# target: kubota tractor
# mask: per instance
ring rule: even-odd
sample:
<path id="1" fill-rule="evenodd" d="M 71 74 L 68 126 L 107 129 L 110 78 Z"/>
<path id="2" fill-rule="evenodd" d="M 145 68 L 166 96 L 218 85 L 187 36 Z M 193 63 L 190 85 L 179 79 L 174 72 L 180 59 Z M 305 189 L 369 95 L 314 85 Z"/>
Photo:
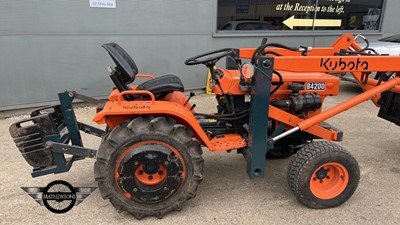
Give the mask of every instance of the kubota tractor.
<path id="1" fill-rule="evenodd" d="M 158 77 L 138 73 L 138 69 L 131 57 L 116 43 L 103 44 L 117 66 L 109 67 L 110 77 L 115 86 L 106 103 L 71 91 L 59 93 L 60 104 L 33 111 L 31 117 L 11 125 L 10 133 L 23 156 L 33 168 L 32 177 L 55 173 L 67 172 L 74 161 L 86 158 L 95 158 L 94 175 L 104 199 L 108 199 L 118 211 L 126 211 L 138 218 L 149 216 L 161 217 L 170 211 L 179 210 L 184 202 L 194 197 L 203 176 L 202 146 L 214 152 L 224 152 L 234 150 L 243 155 L 247 163 L 247 172 L 250 178 L 262 178 L 265 171 L 265 158 L 282 158 L 292 156 L 287 175 L 289 186 L 299 201 L 310 208 L 327 208 L 337 206 L 349 199 L 357 188 L 360 176 L 358 164 L 350 153 L 332 141 L 341 141 L 344 133 L 323 121 L 370 98 L 380 109 L 379 116 L 400 126 L 400 56 L 381 56 L 367 47 L 362 49 L 351 34 L 340 37 L 330 48 L 290 47 L 281 44 L 264 42 L 256 49 L 223 49 L 203 54 L 186 60 L 185 65 L 204 64 L 211 72 L 210 84 L 218 103 L 214 113 L 208 114 L 195 112 L 195 107 L 183 93 L 185 87 L 176 75 L 166 75 Z M 339 89 L 339 78 L 326 73 L 351 73 L 363 89 L 363 93 L 322 112 L 322 106 L 326 97 L 338 95 Z M 72 106 L 74 97 L 97 104 L 97 111 L 93 121 L 107 126 L 104 131 L 77 121 Z M 98 136 L 102 140 L 98 151 L 83 147 L 80 131 Z M 230 66 L 235 65 L 233 69 L 214 68 L 217 61 L 225 57 Z M 136 86 L 130 84 L 137 78 L 150 79 Z M 370 72 L 377 72 L 374 79 L 369 76 Z"/>

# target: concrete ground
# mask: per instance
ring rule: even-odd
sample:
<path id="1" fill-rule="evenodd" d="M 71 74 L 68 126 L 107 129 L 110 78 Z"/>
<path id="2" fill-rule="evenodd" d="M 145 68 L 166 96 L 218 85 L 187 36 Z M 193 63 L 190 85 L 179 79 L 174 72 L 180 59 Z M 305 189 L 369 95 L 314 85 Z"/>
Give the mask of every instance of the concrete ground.
<path id="1" fill-rule="evenodd" d="M 154 218 L 146 218 L 140 221 L 125 213 L 119 214 L 108 201 L 103 201 L 97 189 L 78 206 L 73 208 L 69 213 L 59 215 L 51 213 L 44 207 L 40 206 L 19 187 L 43 187 L 53 180 L 60 179 L 68 181 L 74 186 L 87 187 L 96 186 L 93 176 L 93 158 L 76 162 L 69 173 L 34 178 L 30 176 L 31 169 L 19 153 L 8 133 L 8 125 L 28 115 L 13 116 L 0 121 L 0 150 L 2 162 L 0 166 L 0 201 L 0 224 L 358 224 L 400 224 L 400 144 L 399 140 L 400 132 L 399 126 L 376 117 L 378 110 L 371 102 L 366 102 L 327 121 L 344 131 L 344 141 L 339 144 L 351 152 L 358 161 L 361 171 L 361 178 L 359 186 L 352 198 L 340 207 L 322 210 L 308 209 L 298 202 L 288 187 L 286 179 L 287 166 L 290 159 L 267 161 L 265 179 L 251 180 L 247 177 L 244 158 L 240 155 L 233 153 L 212 153 L 204 149 L 205 168 L 203 181 L 198 189 L 196 198 L 187 202 L 181 211 L 168 214 L 161 220 Z M 343 82 L 341 96 L 326 99 L 325 109 L 362 92 L 353 83 Z M 194 97 L 193 101 L 198 105 L 197 111 L 204 112 L 214 111 L 213 97 L 202 95 Z M 81 107 L 76 110 L 79 120 L 90 123 L 90 119 L 94 114 L 94 107 Z M 83 135 L 85 146 L 97 149 L 100 142 L 99 138 Z"/>

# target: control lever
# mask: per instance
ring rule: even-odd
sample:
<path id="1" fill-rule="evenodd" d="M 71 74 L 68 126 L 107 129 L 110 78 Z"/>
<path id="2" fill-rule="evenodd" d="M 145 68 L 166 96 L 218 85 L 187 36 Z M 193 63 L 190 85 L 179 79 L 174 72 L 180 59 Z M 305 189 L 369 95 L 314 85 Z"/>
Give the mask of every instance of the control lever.
<path id="1" fill-rule="evenodd" d="M 192 111 L 196 106 L 196 104 L 193 104 L 189 111 Z"/>
<path id="2" fill-rule="evenodd" d="M 187 100 L 184 104 L 183 106 L 187 106 L 186 105 L 189 101 L 190 99 L 196 95 L 194 92 L 190 92 L 190 94 Z M 192 108 L 194 108 L 193 106 Z"/>
<path id="3" fill-rule="evenodd" d="M 262 42 L 261 40 L 261 45 L 265 45 L 267 43 L 268 39 L 267 37 L 263 37 Z"/>

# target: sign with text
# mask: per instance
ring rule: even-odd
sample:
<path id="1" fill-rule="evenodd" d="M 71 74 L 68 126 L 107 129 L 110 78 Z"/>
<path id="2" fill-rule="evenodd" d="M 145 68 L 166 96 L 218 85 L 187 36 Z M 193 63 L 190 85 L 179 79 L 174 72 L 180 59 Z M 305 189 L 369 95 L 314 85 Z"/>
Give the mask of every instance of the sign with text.
<path id="1" fill-rule="evenodd" d="M 292 29 L 295 27 L 313 27 L 311 26 L 318 27 L 340 27 L 342 22 L 340 19 L 295 19 L 294 16 L 291 17 L 283 21 L 283 23 L 291 29 Z"/>
<path id="2" fill-rule="evenodd" d="M 256 0 L 248 1 L 218 0 L 218 5 L 217 30 L 227 32 L 246 32 L 253 30 L 270 32 L 272 30 L 301 30 L 305 31 L 322 30 L 368 30 L 379 31 L 381 22 L 384 13 L 383 6 L 384 0 Z M 253 24 L 250 26 L 242 26 L 242 24 Z M 253 25 L 258 23 L 258 26 Z"/>
<path id="3" fill-rule="evenodd" d="M 116 0 L 89 0 L 89 3 L 90 7 L 95 8 L 116 8 Z"/>

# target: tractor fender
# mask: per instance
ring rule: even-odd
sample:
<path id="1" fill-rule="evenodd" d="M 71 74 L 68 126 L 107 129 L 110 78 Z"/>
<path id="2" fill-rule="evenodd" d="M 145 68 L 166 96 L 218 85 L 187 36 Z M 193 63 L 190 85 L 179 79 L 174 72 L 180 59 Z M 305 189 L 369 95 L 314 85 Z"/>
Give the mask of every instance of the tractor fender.
<path id="1" fill-rule="evenodd" d="M 149 101 L 126 101 L 120 100 L 106 103 L 101 111 L 99 111 L 92 120 L 98 124 L 107 124 L 112 129 L 117 126 L 122 122 L 127 120 L 131 120 L 137 117 L 145 115 L 163 116 L 171 118 L 175 120 L 180 124 L 184 125 L 193 132 L 194 137 L 201 143 L 206 146 L 211 150 L 214 148 L 209 138 L 199 124 L 191 111 L 182 105 L 174 102 L 164 101 L 156 101 L 153 99 Z"/>

